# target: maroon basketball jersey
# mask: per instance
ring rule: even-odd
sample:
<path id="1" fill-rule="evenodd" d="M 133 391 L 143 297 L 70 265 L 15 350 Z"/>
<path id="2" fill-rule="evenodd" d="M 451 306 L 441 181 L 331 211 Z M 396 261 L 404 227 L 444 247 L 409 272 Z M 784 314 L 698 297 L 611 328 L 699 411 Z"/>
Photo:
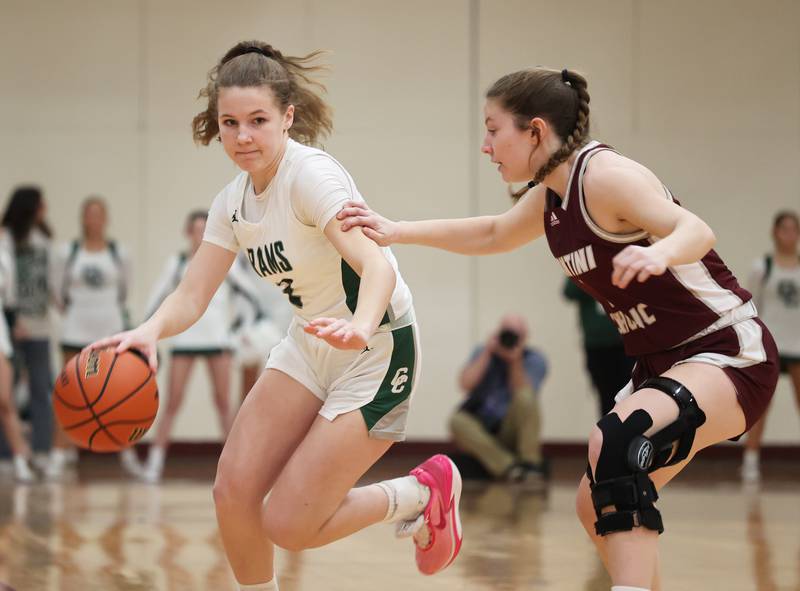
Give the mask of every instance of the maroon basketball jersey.
<path id="1" fill-rule="evenodd" d="M 749 292 L 740 287 L 736 279 L 713 249 L 698 262 L 670 267 L 663 275 L 650 277 L 642 284 L 634 279 L 624 290 L 611 283 L 613 267 L 612 259 L 628 245 L 648 246 L 659 240 L 645 231 L 622 235 L 609 233 L 598 226 L 590 217 L 584 200 L 583 178 L 589 158 L 603 150 L 613 150 L 609 146 L 593 141 L 580 150 L 571 172 L 564 200 L 548 189 L 544 225 L 550 249 L 567 276 L 602 305 L 622 336 L 627 355 L 638 356 L 670 349 L 708 330 L 724 326 L 756 314 Z M 668 190 L 664 188 L 665 197 L 677 203 Z"/>

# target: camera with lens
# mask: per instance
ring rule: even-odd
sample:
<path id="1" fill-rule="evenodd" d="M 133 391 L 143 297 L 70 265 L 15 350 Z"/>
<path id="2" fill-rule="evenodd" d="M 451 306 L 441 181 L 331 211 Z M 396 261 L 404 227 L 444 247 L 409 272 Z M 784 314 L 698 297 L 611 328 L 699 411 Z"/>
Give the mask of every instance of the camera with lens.
<path id="1" fill-rule="evenodd" d="M 508 329 L 503 329 L 499 334 L 499 342 L 502 347 L 506 349 L 512 349 L 518 345 L 520 339 L 520 335 L 516 332 L 512 330 Z"/>

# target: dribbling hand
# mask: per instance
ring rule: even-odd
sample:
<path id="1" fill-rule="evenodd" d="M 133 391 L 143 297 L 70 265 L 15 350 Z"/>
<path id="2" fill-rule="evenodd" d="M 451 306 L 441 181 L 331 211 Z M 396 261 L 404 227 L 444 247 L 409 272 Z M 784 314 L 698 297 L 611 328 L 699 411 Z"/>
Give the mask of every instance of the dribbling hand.
<path id="1" fill-rule="evenodd" d="M 134 329 L 118 333 L 100 340 L 88 345 L 87 349 L 92 350 L 110 347 L 115 347 L 115 352 L 118 354 L 130 349 L 135 349 L 142 353 L 148 360 L 148 364 L 154 373 L 157 371 L 157 343 L 158 337 L 146 325 L 142 325 Z"/>
<path id="2" fill-rule="evenodd" d="M 612 284 L 622 289 L 626 288 L 634 278 L 640 283 L 646 281 L 650 276 L 661 275 L 666 272 L 668 264 L 666 257 L 658 251 L 650 247 L 644 247 L 632 245 L 625 248 L 613 258 Z"/>
<path id="3" fill-rule="evenodd" d="M 368 336 L 364 330 L 357 327 L 347 320 L 334 318 L 318 318 L 313 320 L 307 325 L 303 329 L 306 333 L 311 334 L 325 341 L 334 348 L 348 350 L 362 350 L 367 346 Z"/>
<path id="4" fill-rule="evenodd" d="M 398 224 L 369 209 L 365 203 L 351 200 L 345 203 L 342 209 L 337 214 L 337 219 L 341 220 L 341 231 L 347 231 L 353 227 L 361 227 L 363 234 L 381 246 L 389 246 L 398 241 Z"/>

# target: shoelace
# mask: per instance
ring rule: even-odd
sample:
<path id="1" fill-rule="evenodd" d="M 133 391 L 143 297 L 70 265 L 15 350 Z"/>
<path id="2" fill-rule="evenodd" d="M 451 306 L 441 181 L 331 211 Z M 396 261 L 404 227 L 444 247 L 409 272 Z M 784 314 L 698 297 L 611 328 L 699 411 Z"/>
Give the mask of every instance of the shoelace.
<path id="1" fill-rule="evenodd" d="M 426 548 L 430 545 L 431 539 L 430 531 L 428 527 L 425 523 L 424 515 L 420 515 L 414 520 L 401 521 L 396 524 L 396 530 L 395 535 L 399 538 L 403 538 L 412 537 L 416 545 L 422 549 Z"/>

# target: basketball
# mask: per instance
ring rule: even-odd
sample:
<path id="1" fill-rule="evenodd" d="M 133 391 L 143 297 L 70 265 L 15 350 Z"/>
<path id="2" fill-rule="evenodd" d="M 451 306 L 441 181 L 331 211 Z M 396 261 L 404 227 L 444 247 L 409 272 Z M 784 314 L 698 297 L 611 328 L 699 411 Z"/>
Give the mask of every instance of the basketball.
<path id="1" fill-rule="evenodd" d="M 57 378 L 53 394 L 54 412 L 61 427 L 72 441 L 80 447 L 98 452 L 115 452 L 134 444 L 145 434 L 154 421 L 158 408 L 158 391 L 155 377 L 143 355 L 137 351 L 129 350 L 117 355 L 112 347 L 93 351 L 84 350 L 68 362 Z"/>

